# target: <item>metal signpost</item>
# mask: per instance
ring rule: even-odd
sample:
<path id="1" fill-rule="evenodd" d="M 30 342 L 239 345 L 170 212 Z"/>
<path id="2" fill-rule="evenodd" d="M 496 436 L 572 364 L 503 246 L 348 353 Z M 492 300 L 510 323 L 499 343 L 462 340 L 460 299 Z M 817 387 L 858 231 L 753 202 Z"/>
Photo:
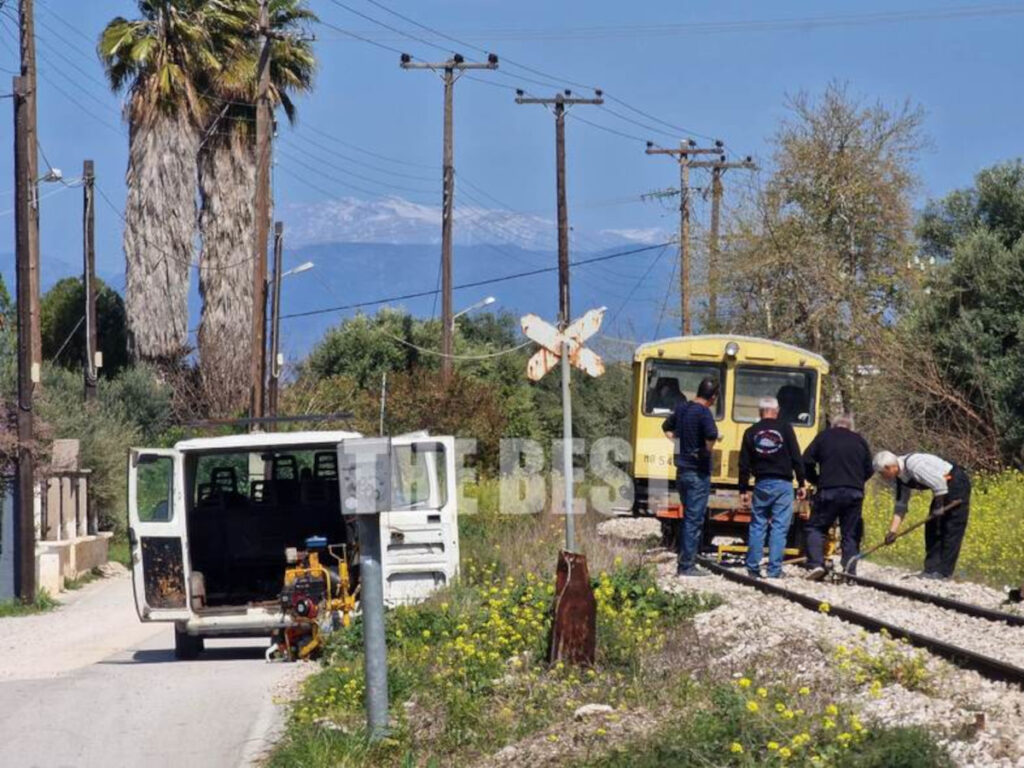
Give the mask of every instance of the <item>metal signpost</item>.
<path id="1" fill-rule="evenodd" d="M 583 346 L 584 342 L 599 330 L 606 307 L 601 307 L 587 312 L 561 331 L 532 313 L 521 318 L 521 326 L 524 334 L 542 346 L 530 359 L 527 366 L 528 379 L 538 381 L 560 361 L 562 378 L 563 430 L 563 473 L 564 477 L 566 549 L 570 552 L 576 551 L 573 505 L 571 396 L 570 391 L 570 366 L 574 365 L 593 377 L 601 376 L 605 370 L 603 362 L 597 354 Z"/>
<path id="2" fill-rule="evenodd" d="M 366 705 L 370 740 L 376 740 L 387 736 L 389 724 L 388 680 L 382 557 L 380 534 L 380 514 L 391 508 L 391 438 L 363 438 L 342 441 L 338 449 L 338 468 L 343 514 L 357 516 L 360 550 L 361 604 L 365 653 Z"/>

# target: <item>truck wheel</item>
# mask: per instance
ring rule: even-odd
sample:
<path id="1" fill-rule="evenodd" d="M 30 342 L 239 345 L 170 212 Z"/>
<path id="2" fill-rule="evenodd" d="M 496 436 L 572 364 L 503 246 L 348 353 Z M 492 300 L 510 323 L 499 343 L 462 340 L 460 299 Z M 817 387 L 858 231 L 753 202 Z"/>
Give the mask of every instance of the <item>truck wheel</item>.
<path id="1" fill-rule="evenodd" d="M 192 660 L 197 658 L 199 654 L 204 648 L 204 642 L 202 637 L 190 635 L 175 628 L 175 645 L 174 654 L 176 659 L 181 660 Z"/>

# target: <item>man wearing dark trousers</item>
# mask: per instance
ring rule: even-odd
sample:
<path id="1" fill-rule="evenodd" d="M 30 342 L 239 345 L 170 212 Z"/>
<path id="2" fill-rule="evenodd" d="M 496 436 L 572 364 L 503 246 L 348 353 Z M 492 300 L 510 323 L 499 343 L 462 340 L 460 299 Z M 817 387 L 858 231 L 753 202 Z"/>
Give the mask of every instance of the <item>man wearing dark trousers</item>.
<path id="1" fill-rule="evenodd" d="M 808 572 L 805 578 L 816 581 L 825 577 L 824 556 L 825 542 L 830 528 L 838 519 L 841 533 L 841 561 L 844 571 L 854 574 L 862 526 L 862 513 L 865 483 L 873 473 L 871 453 L 867 441 L 854 431 L 853 416 L 843 415 L 833 421 L 832 426 L 818 434 L 804 453 L 803 458 L 807 480 L 818 488 L 814 501 L 814 511 L 808 523 L 806 544 Z"/>
<path id="2" fill-rule="evenodd" d="M 692 401 L 679 403 L 673 412 L 663 423 L 663 430 L 667 438 L 674 440 L 676 447 L 674 458 L 677 474 L 676 485 L 684 511 L 678 534 L 678 561 L 677 574 L 681 576 L 702 575 L 696 566 L 696 558 L 701 538 L 710 492 L 711 450 L 719 435 L 711 409 L 718 397 L 719 382 L 708 376 L 699 383 L 696 397 Z"/>
<path id="3" fill-rule="evenodd" d="M 803 463 L 797 438 L 789 422 L 779 418 L 779 401 L 774 397 L 765 397 L 758 402 L 760 420 L 748 428 L 743 436 L 739 460 L 739 489 L 743 506 L 751 509 L 751 519 L 748 529 L 748 550 L 746 564 L 749 575 L 759 577 L 765 537 L 767 531 L 769 548 L 769 561 L 767 574 L 769 578 L 783 578 L 782 563 L 786 541 L 793 514 L 793 480 L 795 475 L 798 487 L 797 498 L 805 498 Z M 752 495 L 749 489 L 749 480 L 752 473 L 756 479 Z"/>
<path id="4" fill-rule="evenodd" d="M 968 475 L 962 468 L 935 455 L 924 453 L 914 453 L 898 456 L 888 451 L 882 451 L 874 456 L 874 468 L 886 480 L 895 482 L 895 511 L 885 543 L 892 544 L 908 509 L 911 492 L 915 490 L 931 490 L 933 495 L 928 521 L 925 526 L 925 556 L 923 578 L 945 580 L 953 575 L 968 522 L 971 491 L 971 483 Z"/>

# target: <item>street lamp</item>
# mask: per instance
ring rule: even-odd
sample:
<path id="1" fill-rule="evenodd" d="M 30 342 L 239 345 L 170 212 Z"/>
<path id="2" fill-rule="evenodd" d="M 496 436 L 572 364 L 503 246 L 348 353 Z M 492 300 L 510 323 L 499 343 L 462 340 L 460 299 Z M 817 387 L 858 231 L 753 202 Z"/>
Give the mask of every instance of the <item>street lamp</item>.
<path id="1" fill-rule="evenodd" d="M 283 357 L 279 351 L 280 301 L 281 282 L 283 278 L 311 270 L 315 265 L 312 261 L 307 261 L 289 270 L 281 272 L 279 259 L 275 258 L 275 266 L 272 315 L 270 365 L 268 395 L 268 410 L 271 417 L 276 417 L 280 375 L 283 363 Z M 281 234 L 275 231 L 276 237 Z"/>
<path id="2" fill-rule="evenodd" d="M 487 297 L 471 305 L 456 313 L 452 317 L 452 330 L 454 333 L 455 326 L 455 322 L 457 318 L 472 311 L 492 304 L 497 301 L 495 297 L 491 296 L 487 296 Z"/>

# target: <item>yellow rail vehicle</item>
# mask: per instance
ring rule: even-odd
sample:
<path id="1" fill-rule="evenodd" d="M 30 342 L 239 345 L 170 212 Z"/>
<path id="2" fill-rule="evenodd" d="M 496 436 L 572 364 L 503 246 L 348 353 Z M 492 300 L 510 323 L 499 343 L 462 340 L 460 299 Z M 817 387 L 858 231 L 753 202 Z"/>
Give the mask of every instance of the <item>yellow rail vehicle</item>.
<path id="1" fill-rule="evenodd" d="M 644 344 L 636 349 L 633 362 L 633 400 L 631 433 L 634 514 L 658 516 L 664 520 L 679 517 L 682 512 L 675 489 L 674 444 L 663 435 L 662 423 L 680 401 L 694 399 L 699 382 L 708 375 L 720 381 L 720 395 L 712 410 L 721 437 L 712 453 L 712 487 L 704 543 L 719 535 L 744 536 L 750 513 L 741 508 L 738 495 L 739 455 L 742 437 L 747 427 L 758 420 L 758 400 L 769 395 L 779 399 L 780 417 L 791 422 L 802 450 L 806 448 L 824 423 L 822 392 L 829 365 L 823 357 L 795 346 L 761 338 L 731 335 L 699 335 L 664 339 Z"/>

